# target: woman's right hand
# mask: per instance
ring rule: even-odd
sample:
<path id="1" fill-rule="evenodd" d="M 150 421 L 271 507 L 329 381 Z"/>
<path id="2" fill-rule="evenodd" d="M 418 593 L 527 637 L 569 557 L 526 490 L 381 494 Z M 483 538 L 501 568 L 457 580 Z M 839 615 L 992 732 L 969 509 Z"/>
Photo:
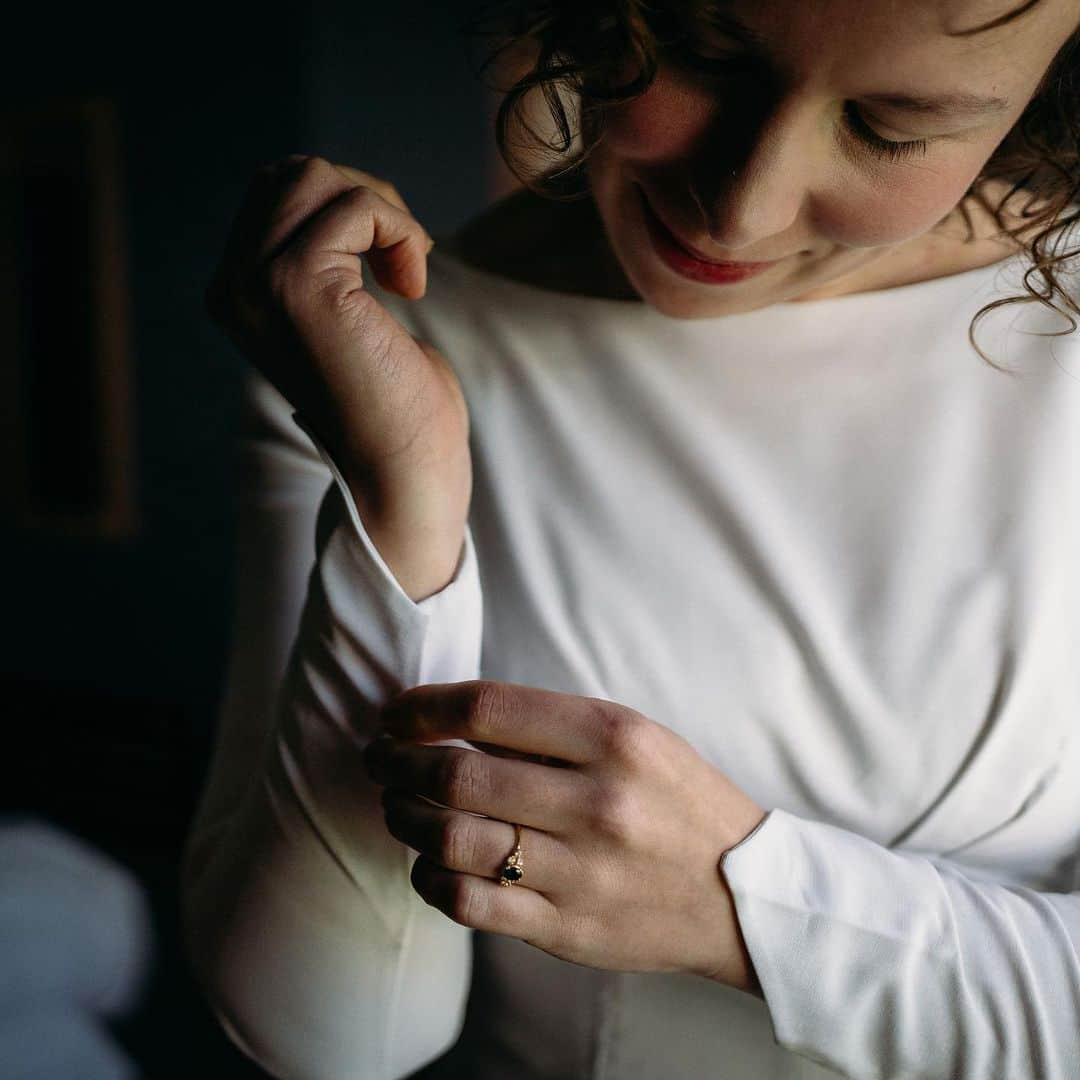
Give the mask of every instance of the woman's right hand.
<path id="1" fill-rule="evenodd" d="M 452 580 L 460 554 L 471 494 L 468 409 L 459 383 L 448 361 L 431 345 L 411 336 L 363 286 L 361 252 L 380 285 L 408 299 L 420 299 L 426 288 L 427 256 L 433 242 L 391 183 L 358 170 L 306 155 L 291 155 L 257 171 L 205 296 L 209 315 L 304 418 L 329 451 L 350 488 L 367 532 L 401 585 L 415 601 L 432 594 Z"/>

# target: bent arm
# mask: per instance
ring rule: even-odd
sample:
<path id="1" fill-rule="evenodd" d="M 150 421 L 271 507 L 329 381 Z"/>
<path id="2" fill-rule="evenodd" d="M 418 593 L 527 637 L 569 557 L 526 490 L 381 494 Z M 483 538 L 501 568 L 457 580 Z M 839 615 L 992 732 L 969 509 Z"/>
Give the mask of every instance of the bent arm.
<path id="1" fill-rule="evenodd" d="M 411 685 L 478 677 L 483 602 L 471 533 L 467 527 L 457 569 L 447 587 L 417 604 L 400 587 L 365 531 L 350 494 L 324 449 L 302 435 L 285 403 L 270 386 L 253 376 L 253 430 L 245 442 L 237 533 L 236 613 L 229 676 L 212 767 L 187 844 L 183 888 L 184 929 L 192 965 L 224 1030 L 250 1057 L 279 1078 L 403 1077 L 449 1048 L 460 1031 L 471 974 L 471 932 L 424 903 L 410 884 L 414 853 L 386 831 L 377 785 L 369 780 L 358 755 L 374 731 L 376 710 L 383 701 Z"/>

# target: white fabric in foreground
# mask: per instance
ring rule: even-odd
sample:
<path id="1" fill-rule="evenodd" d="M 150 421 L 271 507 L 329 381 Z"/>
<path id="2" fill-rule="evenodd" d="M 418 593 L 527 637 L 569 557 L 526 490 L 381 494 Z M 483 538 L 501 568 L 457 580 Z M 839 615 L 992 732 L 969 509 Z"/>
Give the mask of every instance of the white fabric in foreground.
<path id="1" fill-rule="evenodd" d="M 437 345 L 458 370 L 470 406 L 475 484 L 459 574 L 444 591 L 414 606 L 377 556 L 329 460 L 293 424 L 291 406 L 255 377 L 241 459 L 236 626 L 217 752 L 190 842 L 185 902 L 191 947 L 217 1013 L 238 1043 L 277 1076 L 390 1080 L 431 1062 L 422 1077 L 507 1078 L 822 1080 L 827 1077 L 1074 1078 L 1077 1059 L 1080 717 L 1080 350 L 1075 337 L 1035 337 L 1062 324 L 1040 308 L 998 310 L 979 325 L 978 340 L 1014 377 L 984 365 L 966 342 L 970 318 L 986 301 L 1023 291 L 1017 261 L 909 286 L 704 320 L 671 320 L 644 305 L 548 292 L 487 274 L 457 260 L 444 240 L 432 251 L 427 295 L 411 303 L 369 284 L 409 331 Z M 422 902 L 408 882 L 412 853 L 386 833 L 377 796 L 357 760 L 378 703 L 407 685 L 481 677 L 612 699 L 670 726 L 772 813 L 723 863 L 767 1001 L 689 975 L 603 972 L 565 963 L 510 936 L 471 932 Z"/>

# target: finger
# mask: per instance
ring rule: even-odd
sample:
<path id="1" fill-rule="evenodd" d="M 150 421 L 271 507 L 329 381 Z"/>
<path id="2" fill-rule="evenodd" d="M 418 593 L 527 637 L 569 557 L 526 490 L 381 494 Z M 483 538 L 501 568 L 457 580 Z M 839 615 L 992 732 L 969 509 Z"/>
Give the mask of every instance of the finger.
<path id="1" fill-rule="evenodd" d="M 279 244 L 284 234 L 274 229 L 275 215 L 279 214 L 282 200 L 313 172 L 323 176 L 331 170 L 327 162 L 324 169 L 309 155 L 294 154 L 263 166 L 256 171 L 248 186 L 242 203 L 232 221 L 219 261 L 207 290 L 206 299 L 216 317 L 223 318 L 229 306 L 231 294 L 238 288 L 242 291 L 250 282 L 251 275 L 262 259 L 269 235 Z M 335 173 L 337 186 L 324 191 L 327 200 L 340 190 L 344 179 Z"/>
<path id="2" fill-rule="evenodd" d="M 485 878 L 499 885 L 501 870 L 514 849 L 516 839 L 514 825 L 506 821 L 461 812 L 428 802 L 402 789 L 386 788 L 382 798 L 387 828 L 394 837 L 444 868 Z M 562 888 L 573 873 L 573 855 L 562 841 L 544 831 L 523 827 L 521 831 L 521 862 L 523 877 L 517 885 L 545 894 Z"/>
<path id="3" fill-rule="evenodd" d="M 576 770 L 557 769 L 527 761 L 502 758 L 454 746 L 435 746 L 392 739 L 375 739 L 362 754 L 371 776 L 378 783 L 428 798 L 443 806 L 529 826 L 565 836 L 582 824 L 585 809 L 591 805 L 595 781 Z"/>
<path id="4" fill-rule="evenodd" d="M 335 165 L 352 184 L 370 187 L 389 202 L 398 207 L 416 220 L 418 220 L 398 190 L 391 182 L 347 165 Z M 429 249 L 435 242 L 429 231 L 424 228 L 424 234 L 427 239 Z"/>
<path id="5" fill-rule="evenodd" d="M 256 255 L 259 260 L 271 259 L 289 245 L 293 237 L 311 217 L 345 191 L 355 187 L 334 164 L 321 157 L 310 157 L 292 166 L 285 168 L 276 179 L 276 197 L 267 219 L 264 223 Z"/>
<path id="6" fill-rule="evenodd" d="M 343 191 L 305 222 L 292 237 L 287 252 L 279 256 L 303 267 L 304 275 L 314 281 L 335 268 L 355 273 L 359 254 L 379 258 L 371 264 L 380 285 L 415 296 L 422 295 L 425 289 L 428 244 L 426 234 L 417 220 L 370 188 L 358 186 Z"/>
<path id="7" fill-rule="evenodd" d="M 407 213 L 411 214 L 411 210 L 395 186 L 390 182 L 359 169 L 347 165 L 335 164 L 335 167 L 348 182 L 349 186 L 366 186 L 376 191 L 385 199 Z"/>
<path id="8" fill-rule="evenodd" d="M 410 876 L 411 883 L 417 892 L 428 904 L 437 908 L 455 922 L 478 930 L 507 935 L 538 946 L 553 937 L 558 924 L 558 912 L 554 905 L 540 893 L 518 887 L 506 887 L 485 878 L 444 869 L 422 854 L 415 859 Z"/>
<path id="9" fill-rule="evenodd" d="M 545 755 L 576 764 L 604 761 L 633 751 L 631 744 L 641 720 L 640 714 L 604 699 L 569 694 L 492 680 L 467 680 L 462 682 L 413 686 L 385 704 L 379 717 L 389 732 L 403 739 L 435 741 L 456 738 L 492 743 L 532 755 Z"/>
<path id="10" fill-rule="evenodd" d="M 313 159 L 307 155 L 293 154 L 258 168 L 247 187 L 243 201 L 233 220 L 225 247 L 223 261 L 237 265 L 255 259 L 272 220 L 274 211 L 285 193 L 293 187 L 303 175 L 306 163 Z"/>
<path id="11" fill-rule="evenodd" d="M 273 176 L 279 184 L 277 209 L 267 226 L 265 240 L 260 253 L 266 259 L 290 243 L 291 238 L 311 215 L 334 200 L 343 192 L 356 188 L 366 188 L 375 192 L 387 203 L 415 222 L 429 249 L 434 241 L 416 219 L 396 187 L 390 182 L 359 169 L 330 162 L 323 158 L 292 155 Z"/>

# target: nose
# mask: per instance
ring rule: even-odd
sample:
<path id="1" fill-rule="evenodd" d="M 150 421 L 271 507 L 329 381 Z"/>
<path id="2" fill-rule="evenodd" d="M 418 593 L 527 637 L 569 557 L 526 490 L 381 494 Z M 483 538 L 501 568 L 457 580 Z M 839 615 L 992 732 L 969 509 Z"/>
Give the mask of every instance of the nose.
<path id="1" fill-rule="evenodd" d="M 794 106 L 778 105 L 763 115 L 742 117 L 741 122 L 733 123 L 729 110 L 707 134 L 693 172 L 691 189 L 716 248 L 733 253 L 754 247 L 767 248 L 769 238 L 794 231 L 809 197 L 814 157 L 813 137 L 804 118 Z"/>

